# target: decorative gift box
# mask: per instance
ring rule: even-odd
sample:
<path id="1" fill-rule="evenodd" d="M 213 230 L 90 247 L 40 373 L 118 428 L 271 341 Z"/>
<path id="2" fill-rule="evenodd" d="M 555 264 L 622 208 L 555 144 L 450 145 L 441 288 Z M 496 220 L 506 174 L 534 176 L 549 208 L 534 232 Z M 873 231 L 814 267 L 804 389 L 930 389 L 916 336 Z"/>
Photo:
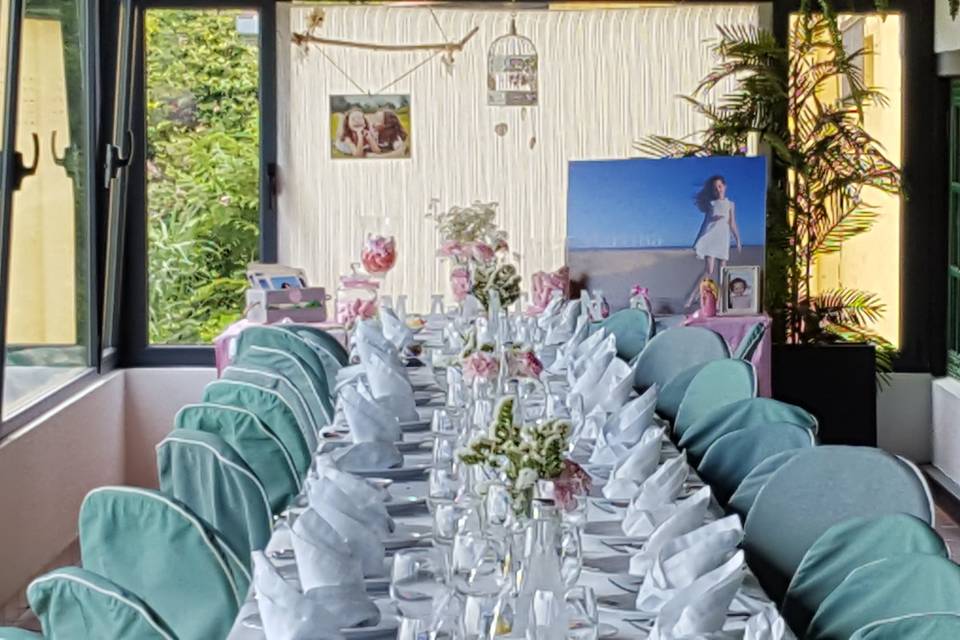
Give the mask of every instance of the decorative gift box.
<path id="1" fill-rule="evenodd" d="M 261 323 L 275 323 L 287 318 L 294 322 L 325 322 L 327 318 L 326 301 L 330 298 L 323 287 L 309 287 L 307 288 L 289 288 L 272 290 L 266 289 L 248 289 L 246 293 L 246 318 L 252 322 Z"/>

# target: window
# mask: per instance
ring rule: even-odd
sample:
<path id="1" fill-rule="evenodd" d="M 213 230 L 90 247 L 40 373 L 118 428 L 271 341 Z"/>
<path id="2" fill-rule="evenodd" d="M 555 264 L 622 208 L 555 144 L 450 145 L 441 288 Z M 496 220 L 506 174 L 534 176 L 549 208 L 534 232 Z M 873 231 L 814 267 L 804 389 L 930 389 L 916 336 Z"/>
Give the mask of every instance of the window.
<path id="1" fill-rule="evenodd" d="M 949 196 L 949 237 L 948 288 L 947 349 L 947 370 L 949 375 L 960 378 L 960 81 L 954 81 L 951 86 L 950 121 L 950 136 L 949 171 L 950 175 Z"/>
<path id="2" fill-rule="evenodd" d="M 88 7 L 82 0 L 66 0 L 56 3 L 28 0 L 23 3 L 16 127 L 16 150 L 28 165 L 34 164 L 33 174 L 25 176 L 11 199 L 5 361 L 2 416 L 4 420 L 85 372 L 91 364 L 91 345 L 95 343 L 91 310 L 95 302 L 91 287 L 91 228 L 89 88 L 89 53 L 84 16 Z"/>
<path id="3" fill-rule="evenodd" d="M 145 13 L 146 193 L 148 336 L 149 345 L 207 344 L 228 324 L 243 313 L 246 265 L 258 258 L 260 210 L 260 63 L 258 39 L 258 11 L 242 10 L 149 8 Z"/>

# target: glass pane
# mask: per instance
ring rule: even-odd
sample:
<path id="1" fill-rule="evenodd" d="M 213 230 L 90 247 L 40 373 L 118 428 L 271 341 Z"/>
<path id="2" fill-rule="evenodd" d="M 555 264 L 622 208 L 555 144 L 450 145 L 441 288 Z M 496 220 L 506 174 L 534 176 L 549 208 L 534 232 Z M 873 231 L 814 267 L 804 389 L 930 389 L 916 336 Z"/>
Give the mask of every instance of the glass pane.
<path id="1" fill-rule="evenodd" d="M 206 344 L 243 312 L 246 264 L 257 258 L 259 229 L 259 57 L 256 35 L 257 13 L 233 10 L 153 9 L 146 13 L 147 184 L 149 320 L 150 344 Z"/>
<path id="2" fill-rule="evenodd" d="M 21 188 L 14 193 L 12 208 L 6 362 L 2 416 L 7 417 L 86 370 L 89 363 L 89 307 L 88 292 L 89 228 L 90 212 L 87 206 L 87 123 L 84 105 L 88 89 L 83 60 L 86 56 L 80 0 L 47 1 L 27 0 L 22 30 L 16 145 L 28 165 L 38 157 L 35 175 L 24 178 Z M 34 135 L 39 140 L 39 148 L 34 148 Z"/>

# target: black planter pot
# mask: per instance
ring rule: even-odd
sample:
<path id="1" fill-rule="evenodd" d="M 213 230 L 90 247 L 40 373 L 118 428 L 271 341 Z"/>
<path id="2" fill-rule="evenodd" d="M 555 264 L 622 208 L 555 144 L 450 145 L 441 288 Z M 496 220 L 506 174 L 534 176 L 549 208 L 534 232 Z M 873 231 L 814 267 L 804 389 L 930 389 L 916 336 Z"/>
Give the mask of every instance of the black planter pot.
<path id="1" fill-rule="evenodd" d="M 772 353 L 772 388 L 774 398 L 803 407 L 817 417 L 819 424 L 819 439 L 821 443 L 873 446 L 877 444 L 875 357 L 873 345 L 838 344 L 834 345 L 774 345 Z"/>

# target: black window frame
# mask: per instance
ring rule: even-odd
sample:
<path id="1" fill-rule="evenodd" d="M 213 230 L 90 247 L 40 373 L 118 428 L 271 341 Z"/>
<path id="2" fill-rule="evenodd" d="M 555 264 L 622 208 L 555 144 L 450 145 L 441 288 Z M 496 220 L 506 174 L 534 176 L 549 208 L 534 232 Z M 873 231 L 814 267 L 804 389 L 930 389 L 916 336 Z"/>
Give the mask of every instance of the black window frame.
<path id="1" fill-rule="evenodd" d="M 138 53 L 133 66 L 130 112 L 130 129 L 134 142 L 128 170 L 122 265 L 123 278 L 119 288 L 120 295 L 117 364 L 125 367 L 213 366 L 215 361 L 213 345 L 153 345 L 149 343 L 148 328 L 149 319 L 146 210 L 145 139 L 145 67 L 144 14 L 151 9 L 248 9 L 259 11 L 260 97 L 260 230 L 259 239 L 260 261 L 275 262 L 277 258 L 277 217 L 274 190 L 276 159 L 276 62 L 276 8 L 274 0 L 132 0 L 140 17 L 134 37 Z"/>

